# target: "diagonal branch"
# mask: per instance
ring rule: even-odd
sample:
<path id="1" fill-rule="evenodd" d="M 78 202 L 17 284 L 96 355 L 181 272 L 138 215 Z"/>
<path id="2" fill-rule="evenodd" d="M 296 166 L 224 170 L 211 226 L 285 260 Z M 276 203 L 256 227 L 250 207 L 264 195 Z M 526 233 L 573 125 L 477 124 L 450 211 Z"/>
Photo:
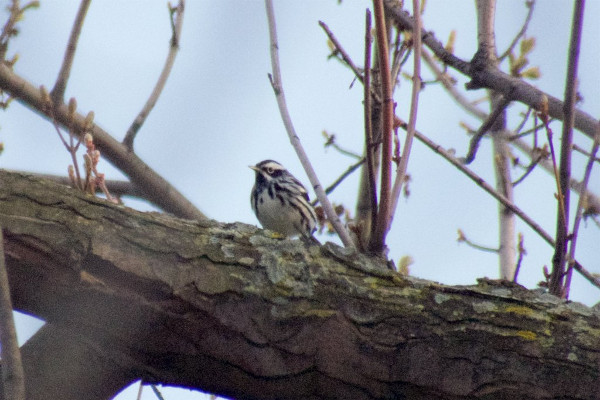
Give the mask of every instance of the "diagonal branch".
<path id="1" fill-rule="evenodd" d="M 84 20 L 88 10 L 91 0 L 82 0 L 74 23 L 71 32 L 63 60 L 61 68 L 54 86 L 50 94 L 54 104 L 62 104 L 67 84 L 70 74 L 78 41 Z"/>
<path id="2" fill-rule="evenodd" d="M 432 32 L 423 29 L 422 39 L 424 44 L 443 62 L 463 74 L 472 78 L 477 85 L 491 89 L 510 97 L 513 101 L 517 101 L 526 104 L 535 109 L 539 108 L 545 96 L 548 100 L 548 112 L 550 117 L 560 120 L 564 120 L 563 102 L 556 98 L 538 89 L 526 82 L 495 69 L 480 70 L 473 68 L 472 64 L 457 57 L 445 49 L 443 44 L 438 40 Z M 406 12 L 393 0 L 385 0 L 384 4 L 388 15 L 401 30 L 412 30 L 414 26 L 413 18 Z M 597 120 L 590 115 L 580 110 L 574 110 L 574 127 L 582 132 L 592 140 L 595 135 Z"/>
<path id="3" fill-rule="evenodd" d="M 202 213 L 167 181 L 153 170 L 138 157 L 130 152 L 97 124 L 94 123 L 90 130 L 96 144 L 106 159 L 122 171 L 138 189 L 144 192 L 144 197 L 162 209 L 181 217 L 191 219 L 207 219 Z M 48 118 L 48 115 L 44 113 L 46 103 L 40 90 L 10 70 L 7 66 L 0 64 L 0 88 L 16 98 L 22 103 Z M 83 132 L 86 125 L 86 117 L 78 113 L 70 115 L 66 105 L 61 105 L 52 110 L 57 122 L 66 127 L 76 126 L 76 132 Z"/>
<path id="4" fill-rule="evenodd" d="M 154 107 L 164 87 L 172 69 L 177 54 L 179 49 L 185 5 L 185 0 L 180 0 L 178 6 L 173 8 L 169 5 L 170 18 L 172 27 L 172 36 L 170 42 L 170 46 L 167 58 L 157 82 L 150 96 L 142 109 L 129 128 L 123 140 L 123 144 L 133 153 L 133 142 L 139 130 Z M 173 15 L 176 14 L 175 20 L 173 23 Z"/>
<path id="5" fill-rule="evenodd" d="M 522 25 L 520 30 L 514 38 L 506 50 L 498 58 L 500 61 L 507 57 L 513 50 L 517 44 L 520 39 L 524 36 L 526 32 L 533 15 L 533 13 L 535 6 L 535 0 L 526 0 L 526 6 L 528 9 L 527 15 Z"/>
<path id="6" fill-rule="evenodd" d="M 400 195 L 405 178 L 416 125 L 419 95 L 421 88 L 421 52 L 422 48 L 421 43 L 421 13 L 419 0 L 413 0 L 413 8 L 415 16 L 415 22 L 413 34 L 414 61 L 412 83 L 412 89 L 410 111 L 403 151 L 397 167 L 395 181 L 392 190 L 392 203 L 391 207 L 390 224 L 393 217 Z"/>
<path id="7" fill-rule="evenodd" d="M 283 122 L 290 141 L 306 173 L 318 199 L 323 207 L 325 214 L 340 238 L 345 247 L 350 247 L 354 246 L 348 232 L 337 215 L 328 199 L 308 158 L 295 131 L 287 106 L 283 89 L 279 61 L 278 44 L 274 12 L 272 0 L 265 0 L 269 31 L 271 60 L 273 75 L 269 75 Z"/>
<path id="8" fill-rule="evenodd" d="M 482 138 L 494 124 L 498 118 L 504 111 L 506 107 L 507 107 L 511 100 L 508 96 L 504 96 L 498 103 L 497 105 L 477 131 L 471 139 L 468 154 L 460 160 L 465 164 L 470 164 L 474 159 L 480 142 Z"/>
<path id="9" fill-rule="evenodd" d="M 573 260 L 575 259 L 575 253 L 578 236 L 579 225 L 581 221 L 585 203 L 589 201 L 587 191 L 595 156 L 599 149 L 600 145 L 600 122 L 598 125 L 598 132 L 593 144 L 586 166 L 582 183 L 582 189 L 580 193 L 571 235 L 572 235 L 569 251 L 569 266 L 565 282 L 565 298 L 569 298 L 570 285 L 571 281 Z"/>
<path id="10" fill-rule="evenodd" d="M 415 131 L 415 137 L 433 151 L 441 156 L 447 161 L 459 170 L 509 210 L 515 214 L 552 247 L 555 247 L 555 242 L 551 235 L 544 230 L 541 226 L 515 204 L 495 189 L 482 178 L 463 164 L 459 159 L 455 157 L 441 146 L 431 140 L 419 131 Z M 596 277 L 574 259 L 574 269 L 581 273 L 582 276 L 595 286 L 600 288 L 600 279 Z M 397 118 L 397 124 L 404 129 L 406 129 L 407 124 Z"/>

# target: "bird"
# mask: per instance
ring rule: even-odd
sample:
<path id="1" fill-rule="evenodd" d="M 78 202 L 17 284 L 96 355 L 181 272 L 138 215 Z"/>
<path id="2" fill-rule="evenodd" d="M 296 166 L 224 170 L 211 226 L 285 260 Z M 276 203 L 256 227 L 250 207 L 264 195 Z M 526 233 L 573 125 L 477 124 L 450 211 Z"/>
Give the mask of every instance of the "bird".
<path id="1" fill-rule="evenodd" d="M 304 186 L 289 172 L 279 163 L 273 160 L 265 160 L 248 167 L 255 171 L 255 182 L 251 194 L 251 206 L 262 227 L 289 237 L 301 236 L 305 238 L 311 238 L 317 227 L 317 216 L 310 202 L 308 193 Z"/>

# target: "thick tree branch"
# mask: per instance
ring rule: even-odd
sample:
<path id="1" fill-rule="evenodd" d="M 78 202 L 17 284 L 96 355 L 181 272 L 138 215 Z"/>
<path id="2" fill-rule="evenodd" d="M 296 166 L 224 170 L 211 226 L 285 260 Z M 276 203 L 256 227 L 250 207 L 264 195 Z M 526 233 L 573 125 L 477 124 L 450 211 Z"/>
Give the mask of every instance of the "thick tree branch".
<path id="1" fill-rule="evenodd" d="M 423 29 L 422 38 L 424 44 L 443 62 L 464 75 L 471 77 L 474 83 L 470 86 L 484 87 L 498 92 L 510 97 L 514 101 L 518 101 L 536 109 L 540 107 L 544 95 L 548 100 L 548 112 L 550 117 L 560 120 L 564 120 L 563 102 L 556 98 L 536 88 L 524 81 L 513 77 L 496 69 L 488 69 L 482 70 L 475 68 L 472 64 L 457 57 L 446 50 L 441 42 L 436 38 L 432 32 Z M 412 30 L 414 25 L 413 18 L 399 7 L 397 2 L 393 0 L 385 0 L 386 14 L 392 18 L 400 30 Z M 594 138 L 597 120 L 590 115 L 580 110 L 574 110 L 574 127 L 590 138 Z"/>
<path id="2" fill-rule="evenodd" d="M 600 315 L 592 309 L 548 295 L 538 295 L 514 284 L 483 280 L 476 286 L 451 287 L 399 275 L 374 260 L 330 244 L 321 247 L 302 242 L 269 238 L 259 229 L 241 224 L 222 224 L 208 221 L 192 222 L 116 206 L 65 187 L 26 176 L 0 171 L 0 224 L 4 227 L 8 268 L 15 308 L 42 317 L 62 333 L 47 346 L 37 346 L 37 360 L 48 360 L 60 354 L 61 343 L 75 343 L 65 349 L 80 357 L 83 377 L 69 369 L 69 385 L 91 391 L 116 373 L 119 381 L 109 386 L 112 391 L 140 377 L 146 382 L 189 387 L 233 397 L 250 399 L 387 398 L 469 399 L 482 398 L 594 398 L 600 390 L 600 338 Z M 50 398 L 43 392 L 63 374 L 58 367 L 43 362 L 34 374 L 26 374 L 30 400 Z M 97 393 L 73 395 L 73 388 L 66 388 L 62 399 L 101 398 Z M 99 367 L 95 381 L 89 376 L 95 361 Z M 31 339 L 41 343 L 44 333 Z"/>
<path id="3" fill-rule="evenodd" d="M 100 150 L 105 158 L 123 172 L 137 188 L 145 193 L 144 197 L 164 210 L 180 217 L 192 219 L 207 219 L 204 215 L 188 200 L 175 189 L 172 185 L 159 175 L 140 159 L 129 151 L 98 125 L 94 123 L 91 129 L 95 144 Z M 25 105 L 46 118 L 49 117 L 41 111 L 47 107 L 40 90 L 10 70 L 7 66 L 0 64 L 0 88 L 16 98 Z M 85 116 L 75 113 L 72 121 L 70 118 L 67 106 L 63 104 L 53 109 L 53 114 L 58 123 L 66 127 L 71 126 L 76 126 L 78 131 L 84 132 Z"/>

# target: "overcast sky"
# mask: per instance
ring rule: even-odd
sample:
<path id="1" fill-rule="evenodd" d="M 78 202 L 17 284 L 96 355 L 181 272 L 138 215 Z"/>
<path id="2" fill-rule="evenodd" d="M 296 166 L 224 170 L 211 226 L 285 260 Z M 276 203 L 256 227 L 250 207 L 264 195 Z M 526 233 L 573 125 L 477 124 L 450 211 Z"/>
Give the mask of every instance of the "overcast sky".
<path id="1" fill-rule="evenodd" d="M 262 1 L 208 1 L 188 0 L 179 54 L 165 90 L 135 141 L 135 150 L 142 159 L 173 184 L 207 215 L 219 221 L 257 224 L 248 201 L 255 174 L 246 167 L 268 158 L 281 162 L 304 183 L 309 184 L 284 131 L 267 75 L 270 65 L 266 17 Z M 332 182 L 355 161 L 323 146 L 322 130 L 335 133 L 340 146 L 361 153 L 363 140 L 362 88 L 339 62 L 326 60 L 330 50 L 318 20 L 326 22 L 358 65 L 362 65 L 364 40 L 364 10 L 371 2 L 357 1 L 275 1 L 284 88 L 293 122 L 324 186 Z M 447 163 L 416 141 L 410 160 L 410 198 L 401 200 L 388 241 L 393 261 L 407 254 L 414 259 L 410 274 L 448 284 L 474 284 L 477 277 L 498 277 L 498 262 L 496 254 L 482 252 L 456 242 L 459 227 L 474 241 L 492 247 L 498 247 L 497 203 Z M 80 113 L 94 110 L 96 123 L 120 140 L 146 100 L 162 68 L 171 35 L 165 0 L 122 1 L 105 0 L 92 3 L 82 32 L 66 97 L 76 97 Z M 53 86 L 78 6 L 77 0 L 43 2 L 38 10 L 29 11 L 20 26 L 20 36 L 11 42 L 8 54 L 20 53 L 15 72 L 37 85 Z M 15 102 L 0 117 L 0 139 L 6 147 L 0 158 L 0 167 L 64 175 L 70 160 L 50 123 Z M 563 98 L 572 2 L 545 0 L 538 3 L 527 34 L 538 40 L 530 64 L 540 66 L 542 78 L 531 83 L 556 97 Z M 458 156 L 466 153 L 469 139 L 458 125 L 462 121 L 477 129 L 479 122 L 466 115 L 437 85 L 429 84 L 421 94 L 417 128 L 444 147 L 455 149 Z M 476 21 L 473 1 L 428 0 L 423 25 L 445 43 L 452 28 L 457 30 L 455 54 L 469 60 L 476 49 Z M 600 114 L 600 80 L 598 71 L 600 27 L 594 19 L 600 14 L 600 1 L 587 2 L 580 63 L 580 108 L 597 118 Z M 515 190 L 517 204 L 554 236 L 556 216 L 555 185 L 548 174 L 537 170 Z M 533 289 L 542 278 L 542 266 L 551 265 L 552 249 L 520 220 L 516 228 L 525 235 L 526 254 L 521 269 L 519 282 Z M 527 11 L 524 0 L 499 1 L 496 24 L 498 52 L 503 52 L 521 26 Z M 589 270 L 600 273 L 598 250 L 600 231 L 591 221 L 580 228 L 577 258 Z M 490 142 L 484 140 L 472 167 L 490 183 L 494 183 Z M 571 298 L 592 305 L 600 300 L 600 292 L 575 274 Z M 358 175 L 347 179 L 330 198 L 354 210 Z M 397 113 L 407 120 L 410 83 L 402 81 L 396 93 Z M 40 323 L 20 319 L 20 340 L 25 340 Z M 166 390 L 166 399 L 200 399 L 201 394 L 186 392 L 187 396 Z M 98 166 L 110 178 L 123 178 L 105 159 Z M 509 127 L 517 126 L 522 105 L 510 106 Z M 585 158 L 575 156 L 573 174 L 581 180 Z M 597 165 L 590 185 L 597 195 L 600 191 L 600 174 Z M 576 143 L 589 150 L 592 142 L 576 132 Z M 117 399 L 134 399 L 138 388 L 130 388 Z M 486 96 L 484 90 L 466 93 L 472 100 Z M 462 91 L 466 79 L 451 71 Z M 423 65 L 422 79 L 431 80 L 431 72 Z M 556 139 L 560 140 L 561 124 L 553 124 Z M 125 202 L 137 208 L 149 209 L 138 202 Z M 148 388 L 143 399 L 155 398 Z M 408 62 L 405 71 L 410 74 L 413 62 Z M 514 178 L 523 172 L 514 169 Z"/>

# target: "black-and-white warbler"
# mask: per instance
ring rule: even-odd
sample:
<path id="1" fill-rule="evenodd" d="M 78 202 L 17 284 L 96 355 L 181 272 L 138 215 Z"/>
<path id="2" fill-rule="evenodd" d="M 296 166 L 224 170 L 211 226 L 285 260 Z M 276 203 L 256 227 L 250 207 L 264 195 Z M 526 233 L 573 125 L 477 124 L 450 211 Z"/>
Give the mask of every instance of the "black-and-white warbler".
<path id="1" fill-rule="evenodd" d="M 256 173 L 255 183 L 251 195 L 251 206 L 263 228 L 271 230 L 291 237 L 299 235 L 306 237 L 311 237 L 316 228 L 317 218 L 314 210 L 310 203 L 308 194 L 304 186 L 278 162 L 271 160 L 265 160 L 251 167 Z"/>

